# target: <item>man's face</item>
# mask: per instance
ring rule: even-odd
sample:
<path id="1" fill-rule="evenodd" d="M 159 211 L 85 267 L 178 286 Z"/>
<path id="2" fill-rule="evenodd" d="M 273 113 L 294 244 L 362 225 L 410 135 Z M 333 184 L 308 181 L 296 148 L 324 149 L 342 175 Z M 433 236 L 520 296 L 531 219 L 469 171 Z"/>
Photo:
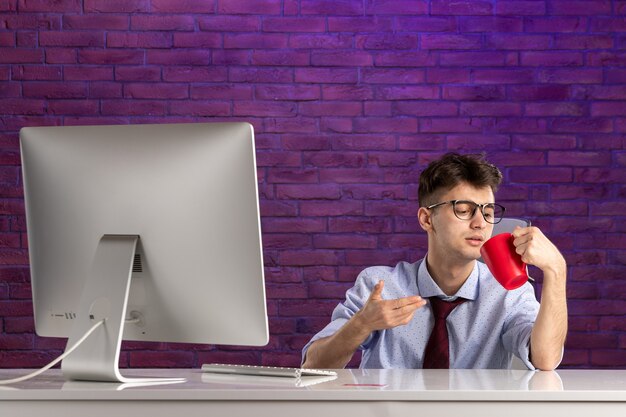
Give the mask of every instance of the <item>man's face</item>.
<path id="1" fill-rule="evenodd" d="M 445 204 L 425 211 L 422 215 L 430 215 L 430 223 L 424 227 L 429 234 L 429 252 L 435 251 L 439 256 L 454 261 L 468 262 L 480 258 L 480 249 L 485 241 L 490 237 L 493 229 L 493 224 L 486 222 L 479 207 L 469 220 L 461 220 L 454 213 L 452 204 Z M 461 183 L 450 190 L 441 195 L 436 203 L 454 200 L 468 200 L 479 204 L 494 203 L 494 196 L 490 187 L 477 188 L 467 183 Z"/>

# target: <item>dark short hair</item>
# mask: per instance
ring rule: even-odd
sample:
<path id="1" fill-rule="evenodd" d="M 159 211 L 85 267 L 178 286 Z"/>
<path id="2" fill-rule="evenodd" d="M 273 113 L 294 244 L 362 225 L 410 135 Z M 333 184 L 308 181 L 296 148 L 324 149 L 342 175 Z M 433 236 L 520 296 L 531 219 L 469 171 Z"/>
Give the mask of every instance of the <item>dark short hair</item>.
<path id="1" fill-rule="evenodd" d="M 423 207 L 436 203 L 437 194 L 443 191 L 447 191 L 453 188 L 463 181 L 475 187 L 480 188 L 489 186 L 495 194 L 502 180 L 502 174 L 498 168 L 486 161 L 483 154 L 469 154 L 463 155 L 456 153 L 448 153 L 439 159 L 432 161 L 420 175 L 419 181 L 418 196 L 420 206 Z"/>

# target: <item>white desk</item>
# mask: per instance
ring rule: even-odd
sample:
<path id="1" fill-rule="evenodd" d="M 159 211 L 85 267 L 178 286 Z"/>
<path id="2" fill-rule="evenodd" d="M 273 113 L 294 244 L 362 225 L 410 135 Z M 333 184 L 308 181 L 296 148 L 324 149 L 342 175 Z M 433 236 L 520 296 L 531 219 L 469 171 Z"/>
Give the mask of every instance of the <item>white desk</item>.
<path id="1" fill-rule="evenodd" d="M 439 416 L 479 415 L 492 416 L 505 412 L 507 417 L 537 415 L 574 416 L 626 416 L 626 371 L 565 370 L 554 372 L 487 370 L 341 370 L 337 379 L 324 382 L 312 379 L 298 382 L 290 379 L 204 374 L 195 369 L 126 371 L 127 376 L 186 376 L 189 382 L 180 384 L 137 387 L 103 383 L 65 382 L 58 371 L 50 371 L 34 380 L 8 387 L 0 385 L 0 408 L 3 416 L 58 416 L 67 417 L 134 416 L 173 417 L 204 416 L 227 417 L 247 416 L 262 417 L 291 416 L 303 417 L 366 416 L 419 416 L 437 412 Z M 23 374 L 21 370 L 0 370 L 0 378 L 4 379 Z"/>

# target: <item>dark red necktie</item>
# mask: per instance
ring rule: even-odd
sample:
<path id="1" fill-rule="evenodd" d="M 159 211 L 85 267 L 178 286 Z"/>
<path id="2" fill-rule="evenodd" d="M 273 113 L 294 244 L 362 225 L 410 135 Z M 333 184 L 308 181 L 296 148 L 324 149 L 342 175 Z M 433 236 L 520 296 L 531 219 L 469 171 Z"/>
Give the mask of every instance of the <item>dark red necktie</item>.
<path id="1" fill-rule="evenodd" d="M 452 310 L 458 305 L 467 300 L 460 297 L 453 301 L 449 302 L 436 297 L 430 297 L 429 299 L 435 320 L 434 326 L 425 350 L 423 365 L 424 369 L 449 369 L 449 344 L 448 333 L 446 323 L 446 319 Z"/>

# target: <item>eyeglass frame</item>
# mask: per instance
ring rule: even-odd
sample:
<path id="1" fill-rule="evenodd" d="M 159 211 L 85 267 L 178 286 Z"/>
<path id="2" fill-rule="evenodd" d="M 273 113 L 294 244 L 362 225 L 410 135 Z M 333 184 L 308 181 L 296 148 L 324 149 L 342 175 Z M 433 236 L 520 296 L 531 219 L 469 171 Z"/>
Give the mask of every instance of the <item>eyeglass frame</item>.
<path id="1" fill-rule="evenodd" d="M 459 220 L 470 220 L 476 215 L 476 211 L 480 206 L 480 211 L 483 218 L 487 223 L 493 224 L 497 224 L 501 222 L 504 217 L 504 215 L 506 208 L 500 204 L 494 203 L 485 203 L 481 204 L 474 202 L 470 200 L 448 200 L 450 201 L 441 202 L 433 204 L 424 208 L 428 209 L 432 209 L 441 206 L 445 204 L 452 204 L 453 208 L 453 212 Z M 458 216 L 456 209 L 456 203 L 470 203 L 475 206 L 471 214 L 468 218 L 464 219 Z M 491 205 L 496 206 L 502 209 L 502 214 L 498 220 L 494 222 L 487 220 L 485 213 L 485 207 Z"/>

